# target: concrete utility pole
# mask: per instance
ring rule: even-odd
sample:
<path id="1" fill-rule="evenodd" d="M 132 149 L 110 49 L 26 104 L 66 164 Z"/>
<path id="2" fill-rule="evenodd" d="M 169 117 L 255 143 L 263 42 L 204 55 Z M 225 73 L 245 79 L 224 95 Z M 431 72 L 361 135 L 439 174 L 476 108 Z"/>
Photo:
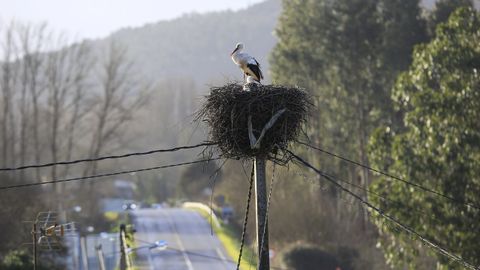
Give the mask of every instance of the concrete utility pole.
<path id="1" fill-rule="evenodd" d="M 266 215 L 267 209 L 267 196 L 266 173 L 266 158 L 256 157 L 255 160 L 255 190 L 256 218 L 257 240 L 258 253 L 259 255 L 258 270 L 269 270 L 269 245 L 268 220 Z"/>

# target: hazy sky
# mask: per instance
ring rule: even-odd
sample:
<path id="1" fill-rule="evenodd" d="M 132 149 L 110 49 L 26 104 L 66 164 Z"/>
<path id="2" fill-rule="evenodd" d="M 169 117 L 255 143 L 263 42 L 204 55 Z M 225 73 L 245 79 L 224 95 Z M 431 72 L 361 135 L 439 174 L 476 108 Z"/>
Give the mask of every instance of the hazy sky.
<path id="1" fill-rule="evenodd" d="M 237 10 L 262 1 L 263 0 L 0 0 L 0 18 L 4 23 L 13 19 L 30 22 L 47 22 L 50 27 L 56 30 L 64 31 L 71 35 L 75 35 L 79 38 L 93 38 L 102 37 L 122 27 L 133 26 L 140 26 L 144 24 L 177 17 L 185 13 L 215 11 L 228 9 Z"/>

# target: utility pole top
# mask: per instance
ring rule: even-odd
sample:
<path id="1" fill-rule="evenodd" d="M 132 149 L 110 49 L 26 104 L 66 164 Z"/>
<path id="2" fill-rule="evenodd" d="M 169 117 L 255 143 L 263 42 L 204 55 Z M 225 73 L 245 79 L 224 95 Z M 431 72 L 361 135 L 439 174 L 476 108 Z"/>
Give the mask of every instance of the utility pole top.
<path id="1" fill-rule="evenodd" d="M 270 270 L 268 218 L 268 202 L 266 178 L 266 161 L 270 160 L 276 164 L 287 164 L 290 160 L 288 149 L 289 143 L 295 140 L 302 131 L 302 126 L 306 121 L 313 103 L 313 98 L 302 88 L 276 85 L 264 85 L 260 84 L 250 85 L 247 81 L 247 85 L 241 85 L 233 83 L 218 87 L 212 87 L 210 92 L 197 115 L 197 119 L 206 122 L 210 127 L 209 140 L 217 143 L 211 146 L 221 153 L 222 158 L 230 158 L 248 160 L 254 159 L 254 174 L 255 190 L 257 246 L 259 255 L 258 270 Z M 248 215 L 246 215 L 242 240 L 243 244 Z M 241 263 L 242 245 L 240 252 L 237 269 Z M 250 201 L 248 199 L 247 210 Z"/>

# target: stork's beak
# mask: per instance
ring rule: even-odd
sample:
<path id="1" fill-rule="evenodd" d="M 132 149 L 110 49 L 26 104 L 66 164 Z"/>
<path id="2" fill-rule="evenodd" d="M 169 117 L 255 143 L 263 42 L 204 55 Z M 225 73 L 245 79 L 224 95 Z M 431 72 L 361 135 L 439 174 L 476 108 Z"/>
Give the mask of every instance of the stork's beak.
<path id="1" fill-rule="evenodd" d="M 231 57 L 238 49 L 238 47 L 237 46 L 234 50 L 233 52 L 232 50 Z"/>

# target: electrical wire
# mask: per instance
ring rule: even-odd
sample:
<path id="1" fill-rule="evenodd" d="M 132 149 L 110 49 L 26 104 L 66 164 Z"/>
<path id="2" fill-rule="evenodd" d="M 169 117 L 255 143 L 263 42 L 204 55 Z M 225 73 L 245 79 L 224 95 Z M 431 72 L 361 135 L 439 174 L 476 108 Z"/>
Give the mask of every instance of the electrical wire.
<path id="1" fill-rule="evenodd" d="M 398 210 L 407 214 L 409 214 L 413 211 L 423 215 L 428 216 L 437 221 L 441 222 L 440 220 L 431 214 L 416 208 L 412 207 L 410 207 L 399 201 L 395 200 L 385 197 L 382 195 L 367 188 L 361 186 L 357 184 L 351 183 L 348 181 L 344 179 L 334 176 L 331 174 L 327 172 L 323 171 L 324 174 L 336 179 L 341 182 L 360 190 L 364 191 L 369 194 L 373 196 L 378 198 L 383 201 L 387 204 L 390 204 L 402 207 L 402 208 L 397 208 Z M 401 209 L 403 208 L 407 208 L 408 209 Z"/>
<path id="2" fill-rule="evenodd" d="M 480 266 L 475 266 L 470 263 L 466 261 L 460 256 L 453 253 L 433 242 L 422 235 L 418 233 L 413 229 L 402 223 L 395 218 L 386 213 L 381 209 L 373 205 L 364 199 L 359 195 L 351 191 L 340 184 L 333 178 L 323 172 L 289 150 L 285 150 L 288 152 L 299 162 L 305 166 L 311 169 L 334 185 L 341 190 L 345 192 L 353 197 L 370 209 L 376 212 L 384 218 L 394 224 L 399 228 L 416 237 L 439 253 L 445 256 L 454 261 L 459 263 L 468 268 L 474 270 L 479 270 Z"/>
<path id="3" fill-rule="evenodd" d="M 241 261 L 243 250 L 244 245 L 246 237 L 246 233 L 248 221 L 250 205 L 252 195 L 252 191 L 254 179 L 254 167 L 252 163 L 252 168 L 250 178 L 249 188 L 248 193 L 245 213 L 243 226 L 242 231 L 240 247 L 239 254 L 236 267 L 236 270 L 239 270 L 240 268 Z"/>
<path id="4" fill-rule="evenodd" d="M 460 204 L 465 206 L 474 208 L 480 211 L 480 205 L 475 202 L 470 202 L 456 199 L 452 197 L 435 190 L 430 189 L 422 185 L 406 180 L 402 178 L 380 170 L 366 165 L 339 155 L 323 149 L 309 144 L 301 141 L 296 141 L 300 144 L 316 150 L 339 159 L 369 170 L 385 176 L 391 179 L 399 181 L 411 186 L 444 198 L 449 200 L 457 204 Z"/>
<path id="5" fill-rule="evenodd" d="M 83 177 L 79 177 L 63 179 L 54 180 L 42 182 L 32 183 L 28 183 L 15 185 L 5 186 L 0 187 L 0 191 L 14 189 L 43 185 L 77 181 L 87 180 L 91 180 L 96 178 L 100 178 L 132 173 L 149 171 L 168 168 L 189 165 L 198 163 L 207 162 L 220 159 L 220 157 L 215 158 L 205 159 L 200 160 L 180 163 L 151 167 L 139 169 L 121 171 L 117 172 L 101 174 L 87 176 Z"/>
<path id="6" fill-rule="evenodd" d="M 401 233 L 402 231 L 390 223 L 386 223 L 385 219 L 383 219 L 378 221 L 382 223 L 382 226 L 385 226 L 389 228 L 389 229 L 398 233 Z M 359 206 L 361 206 L 365 211 L 370 217 L 375 218 L 373 215 L 374 214 L 370 211 L 368 211 L 368 208 L 364 205 L 360 203 Z M 340 198 L 343 203 L 348 204 L 353 207 L 354 206 L 358 206 L 355 202 L 351 202 L 345 199 Z M 313 181 L 309 181 L 310 183 L 311 184 L 320 187 L 320 191 L 323 192 L 327 191 L 325 190 L 323 188 L 322 189 L 320 183 L 314 183 Z M 297 162 L 295 164 L 299 167 L 303 165 Z M 321 180 L 321 175 L 319 180 Z M 339 180 L 338 177 L 337 180 Z"/>
<path id="7" fill-rule="evenodd" d="M 209 219 L 210 225 L 210 231 L 212 236 L 214 231 L 213 226 L 213 203 L 215 191 L 216 181 L 219 173 L 228 160 L 229 159 L 225 159 L 223 163 L 216 169 L 214 173 L 210 175 L 209 180 L 211 180 L 212 183 L 210 199 L 210 203 L 209 207 L 210 207 Z"/>
<path id="8" fill-rule="evenodd" d="M 15 171 L 28 169 L 35 168 L 41 168 L 50 167 L 58 165 L 69 165 L 87 162 L 93 162 L 114 159 L 120 159 L 135 156 L 141 156 L 167 152 L 173 152 L 177 151 L 197 148 L 203 146 L 209 146 L 217 144 L 213 142 L 205 142 L 199 144 L 186 146 L 182 146 L 164 149 L 158 149 L 141 152 L 136 152 L 119 155 L 101 156 L 102 157 L 92 158 L 80 159 L 68 161 L 63 161 L 40 164 L 27 165 L 16 167 L 10 167 L 0 168 L 0 172 L 3 171 Z"/>
<path id="9" fill-rule="evenodd" d="M 247 185 L 250 187 L 250 183 L 251 177 L 250 178 L 246 170 L 244 165 L 244 161 L 242 161 L 241 164 L 242 170 L 245 176 L 245 178 L 242 177 L 242 179 L 245 179 Z M 250 261 L 254 261 L 255 252 L 251 252 L 250 257 Z M 252 268 L 252 264 L 249 265 L 249 270 L 253 269 Z M 252 165 L 253 167 L 253 164 Z"/>

